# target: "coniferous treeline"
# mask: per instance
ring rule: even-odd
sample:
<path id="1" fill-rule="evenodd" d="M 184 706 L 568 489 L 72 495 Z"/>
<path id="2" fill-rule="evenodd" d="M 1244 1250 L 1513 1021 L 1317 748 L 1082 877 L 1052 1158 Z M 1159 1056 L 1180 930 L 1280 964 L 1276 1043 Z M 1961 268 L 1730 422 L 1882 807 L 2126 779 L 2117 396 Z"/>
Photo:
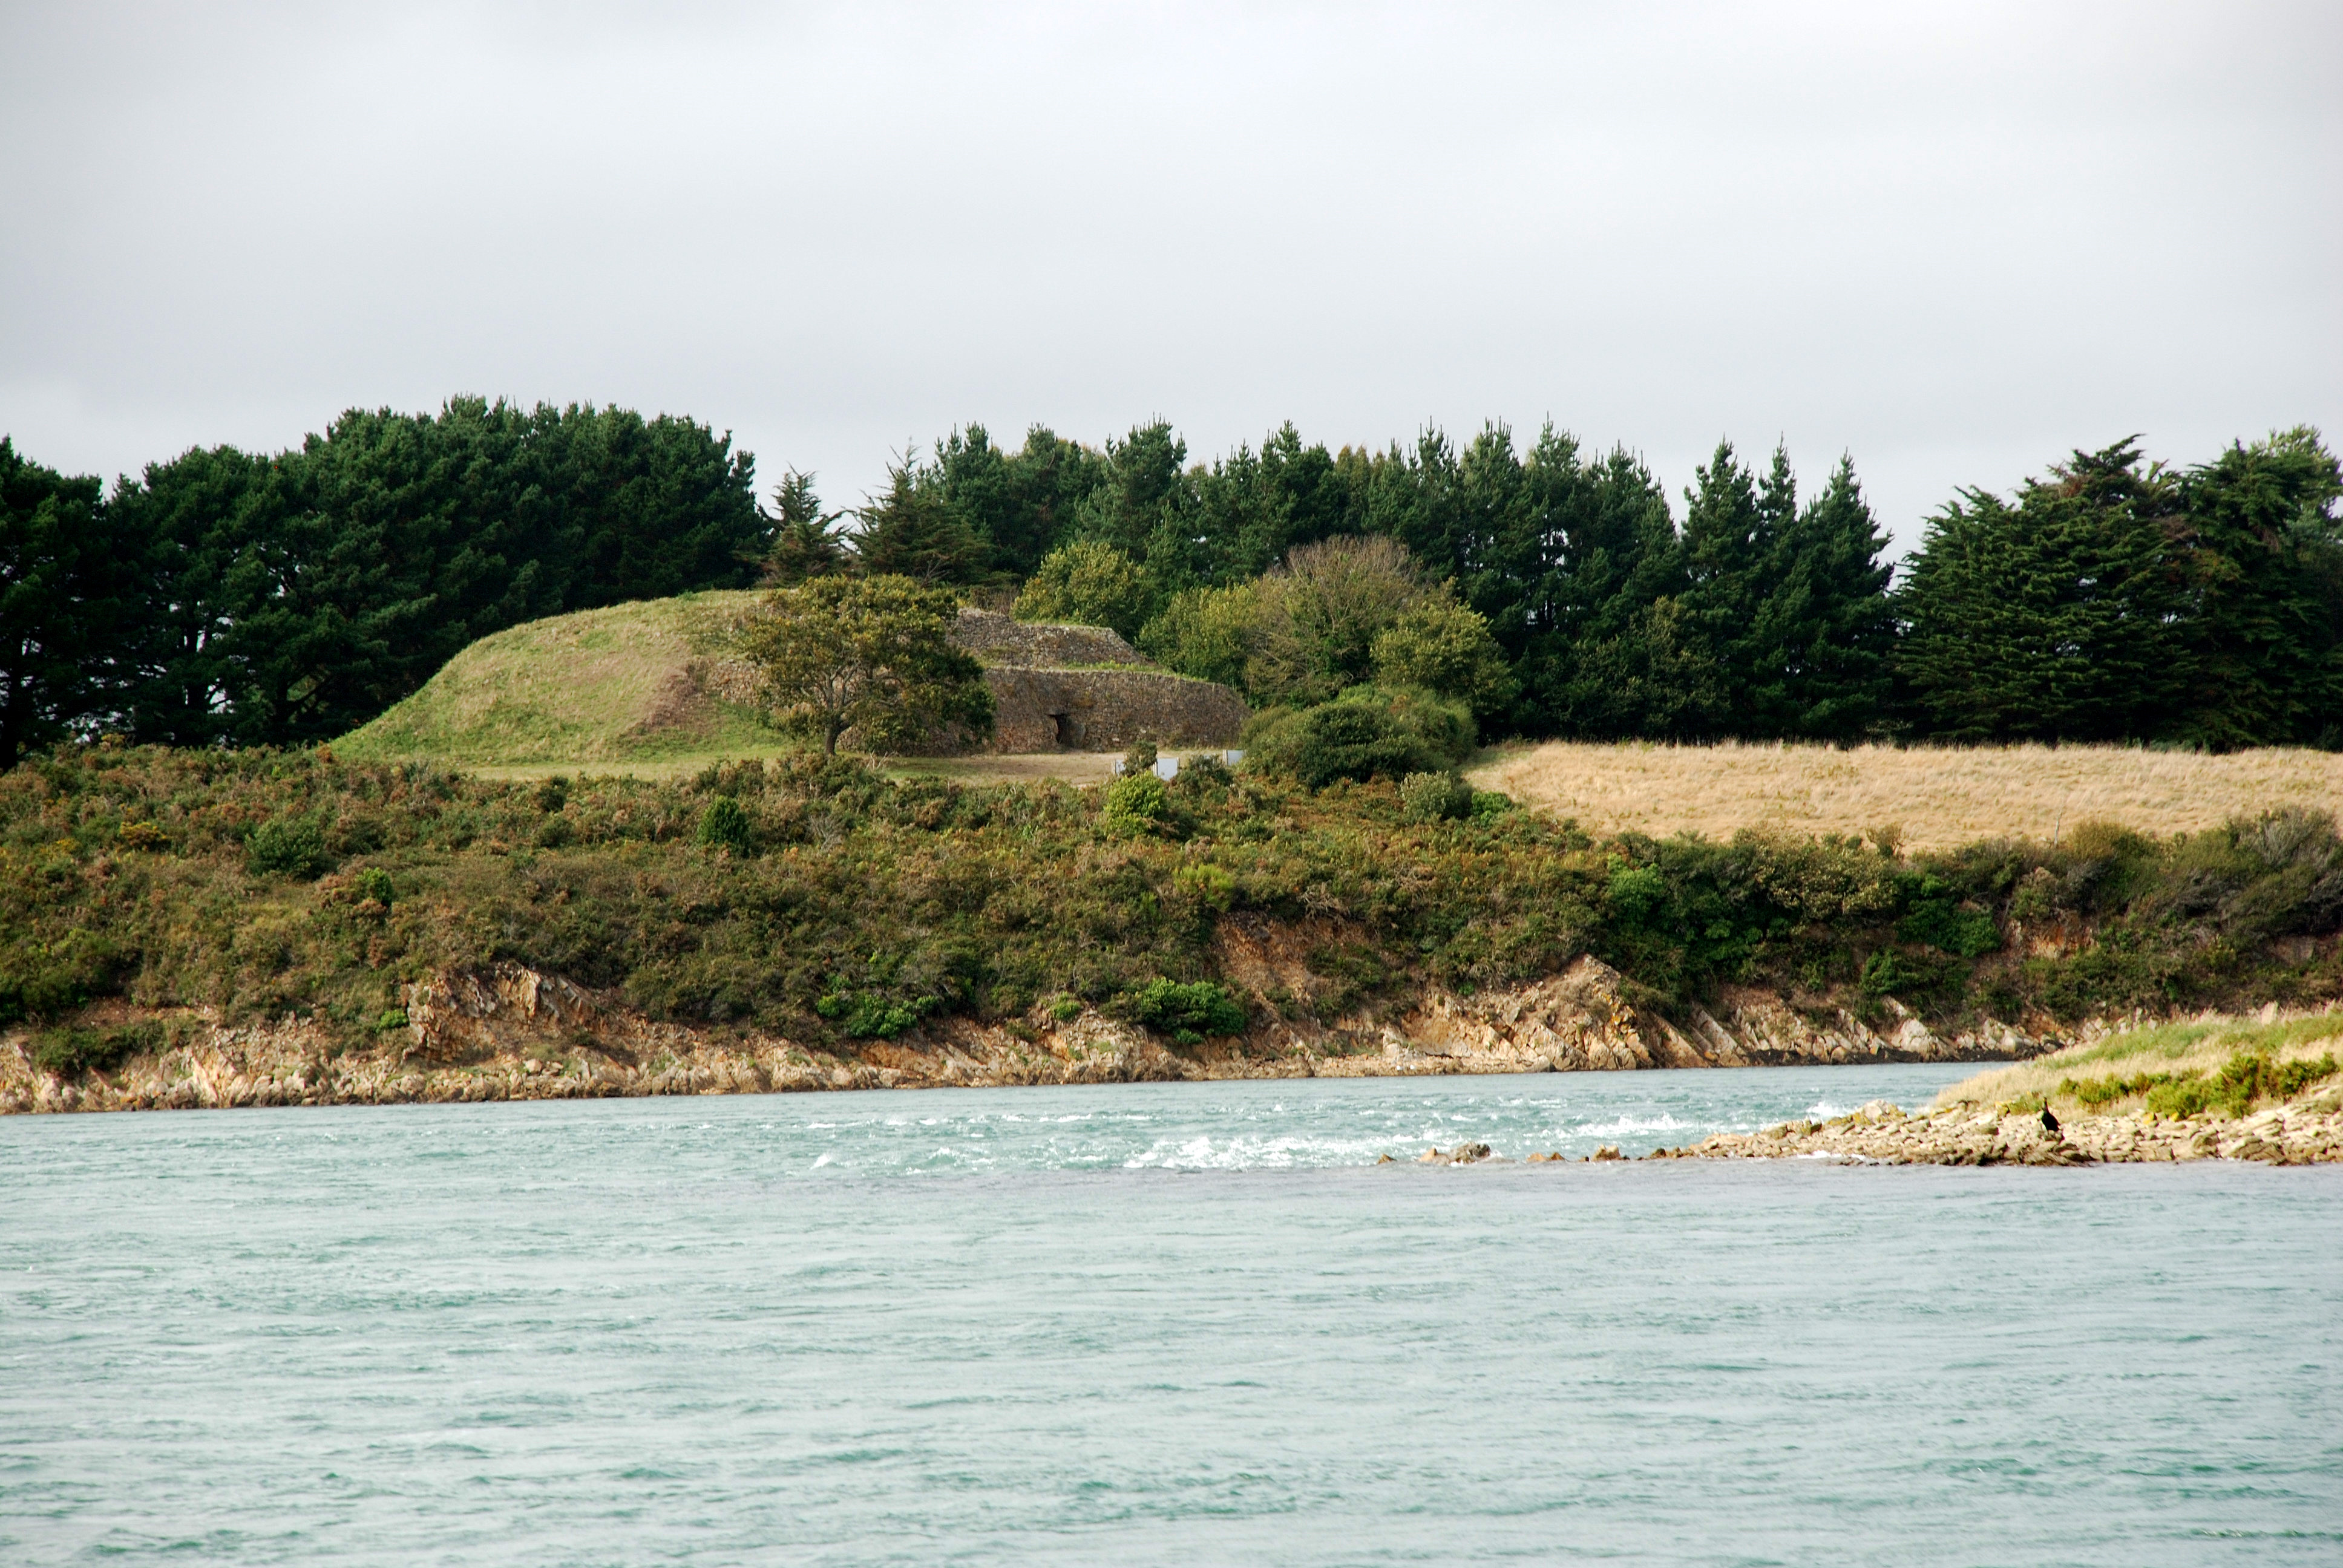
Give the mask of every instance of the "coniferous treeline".
<path id="1" fill-rule="evenodd" d="M 848 568 L 979 588 L 1081 577 L 1111 582 L 1098 612 L 1175 665 L 1222 677 L 1207 611 L 1311 544 L 1355 534 L 1397 540 L 1442 594 L 1414 597 L 1413 664 L 1464 661 L 1484 732 L 1597 739 L 2079 739 L 2211 745 L 2343 744 L 2343 476 L 2314 431 L 2287 431 L 2178 472 L 2145 461 L 2134 442 L 2076 456 L 2006 497 L 1969 489 L 1944 508 L 1893 587 L 1885 538 L 1845 459 L 1804 496 L 1783 451 L 1755 466 L 1722 444 L 1675 508 L 1649 468 L 1624 448 L 1597 454 L 1550 427 L 1523 447 L 1500 425 L 1459 446 L 1435 430 L 1379 451 L 1305 443 L 1289 423 L 1260 445 L 1200 464 L 1161 420 L 1092 448 L 1037 427 L 1012 450 L 974 424 L 897 465 L 847 531 L 794 471 L 759 510 L 749 456 L 689 419 L 455 399 L 436 417 L 352 412 L 293 453 L 195 450 L 114 487 L 43 469 L 0 443 L 0 764 L 64 734 L 106 729 L 173 745 L 298 743 L 338 735 L 413 690 L 467 641 L 517 621 L 621 600 L 753 581 L 757 558 L 785 580 Z M 1460 640 L 1459 615 L 1477 617 L 1505 668 L 1493 676 Z"/>
<path id="2" fill-rule="evenodd" d="M 1898 588 L 1882 558 L 1887 543 L 1845 458 L 1803 499 L 1784 451 L 1756 468 L 1722 444 L 1685 492 L 1681 523 L 1662 484 L 1629 452 L 1592 453 L 1549 427 L 1523 450 L 1497 425 L 1459 447 L 1436 431 L 1379 452 L 1303 444 L 1292 426 L 1211 465 L 1192 465 L 1170 427 L 1157 421 L 1093 452 L 1037 427 L 1019 451 L 998 448 L 974 426 L 894 469 L 887 491 L 864 510 L 857 548 L 863 567 L 966 584 L 1026 578 L 1070 540 L 1107 544 L 1144 572 L 1141 641 L 1181 663 L 1167 621 L 1194 608 L 1196 589 L 1231 588 L 1268 570 L 1294 547 L 1350 533 L 1394 538 L 1483 618 L 1513 671 L 1513 697 L 1483 724 L 1500 732 L 1590 738 L 2141 741 L 2215 747 L 2343 744 L 2343 475 L 2313 430 L 2284 431 L 2178 473 L 2144 460 L 2135 441 L 2074 457 L 2007 498 L 1967 489 L 1933 519 Z"/>
<path id="3" fill-rule="evenodd" d="M 751 456 L 695 422 L 612 408 L 536 407 L 458 397 L 435 416 L 351 411 L 298 449 L 265 457 L 226 447 L 193 449 L 104 493 L 96 479 L 66 477 L 33 463 L 0 439 L 0 766 L 66 732 L 111 729 L 142 741 L 183 745 L 303 743 L 340 735 L 411 692 L 468 641 L 517 622 L 613 602 L 753 581 L 771 528 L 755 500 Z"/>

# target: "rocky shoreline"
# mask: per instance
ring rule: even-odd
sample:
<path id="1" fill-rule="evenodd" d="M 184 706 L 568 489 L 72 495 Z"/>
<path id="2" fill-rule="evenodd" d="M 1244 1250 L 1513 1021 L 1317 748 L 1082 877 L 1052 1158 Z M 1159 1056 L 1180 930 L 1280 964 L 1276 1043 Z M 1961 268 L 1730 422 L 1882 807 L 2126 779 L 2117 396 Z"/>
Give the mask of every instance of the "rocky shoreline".
<path id="1" fill-rule="evenodd" d="M 2343 1114 L 2331 1093 L 2314 1101 L 2273 1106 L 2240 1118 L 2161 1118 L 2151 1114 L 2058 1117 L 1989 1107 L 1961 1106 L 1913 1115 L 1881 1101 L 1825 1122 L 1794 1121 L 1749 1134 L 1717 1134 L 1692 1146 L 1654 1151 L 1647 1159 L 1816 1159 L 1852 1163 L 2067 1166 L 2106 1162 L 2184 1162 L 2207 1159 L 2246 1160 L 2282 1165 L 2343 1161 Z"/>
<path id="2" fill-rule="evenodd" d="M 129 1015 L 166 1024 L 170 1045 L 69 1082 L 38 1070 L 22 1031 L 0 1040 L 0 1113 L 463 1102 L 675 1095 L 1328 1077 L 1368 1077 L 1903 1061 L 2017 1062 L 2111 1030 L 2097 1022 L 2064 1040 L 1994 1025 L 1947 1038 L 1899 1013 L 1883 1031 L 1845 1014 L 1819 1022 L 1765 992 L 1728 992 L 1716 1014 L 1694 1009 L 1688 1029 L 1632 1006 L 1614 970 L 1586 958 L 1533 985 L 1466 995 L 1432 989 L 1403 1014 L 1266 1025 L 1239 1038 L 1183 1050 L 1098 1011 L 990 1025 L 952 1019 L 911 1036 L 835 1054 L 781 1039 L 651 1020 L 606 995 L 518 966 L 445 976 L 408 988 L 406 1022 L 373 1050 L 336 1050 L 333 1033 L 311 1020 L 232 1026 L 195 1012 Z M 1846 1163 L 2058 1166 L 2227 1159 L 2292 1164 L 2343 1161 L 2343 1089 L 2331 1088 L 2239 1117 L 2068 1114 L 1969 1103 L 1911 1113 L 1880 1101 L 1828 1121 L 1796 1121 L 1652 1151 L 1644 1160 L 1808 1159 Z M 1265 949 L 1223 954 L 1257 992 L 1293 978 L 1281 954 Z M 1423 1161 L 1464 1165 L 1499 1159 L 1483 1144 L 1423 1154 Z M 1609 1147 L 1590 1159 L 1624 1159 Z"/>
<path id="3" fill-rule="evenodd" d="M 0 1113 L 472 1101 L 909 1088 L 1625 1070 L 1870 1062 L 2022 1060 L 2066 1042 L 1994 1023 L 1945 1037 L 1892 1005 L 1878 1029 L 1844 1011 L 1818 1018 L 1766 991 L 1727 991 L 1717 1012 L 1694 1009 L 1688 1028 L 1632 1005 L 1617 972 L 1584 956 L 1559 974 L 1529 985 L 1464 994 L 1427 988 L 1406 1010 L 1268 1023 L 1232 1040 L 1183 1049 L 1096 1010 L 991 1024 L 951 1018 L 902 1038 L 831 1053 L 778 1037 L 652 1020 L 608 995 L 517 965 L 440 976 L 407 988 L 405 1020 L 370 1050 L 349 1050 L 315 1020 L 235 1025 L 193 1010 L 93 1017 L 93 1025 L 151 1019 L 166 1026 L 171 1044 L 68 1082 L 37 1070 L 24 1033 L 0 1039 Z M 1307 996 L 1306 932 L 1232 932 L 1221 955 L 1232 979 L 1255 995 Z"/>

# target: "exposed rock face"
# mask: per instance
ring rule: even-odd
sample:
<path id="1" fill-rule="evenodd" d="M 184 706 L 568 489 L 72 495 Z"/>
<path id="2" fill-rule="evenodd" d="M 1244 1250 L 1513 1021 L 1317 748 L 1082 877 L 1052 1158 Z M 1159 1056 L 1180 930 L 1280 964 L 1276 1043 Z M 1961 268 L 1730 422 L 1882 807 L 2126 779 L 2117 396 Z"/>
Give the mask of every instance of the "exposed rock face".
<path id="1" fill-rule="evenodd" d="M 1655 1151 L 1652 1158 L 1743 1159 L 1798 1157 L 1883 1163 L 2073 1165 L 2102 1161 L 2184 1161 L 2213 1157 L 2302 1164 L 2343 1160 L 2343 1110 L 2323 1101 L 2275 1106 L 2237 1120 L 2156 1118 L 2145 1115 L 2068 1117 L 2051 1129 L 2036 1111 L 2006 1112 L 1966 1107 L 1909 1118 L 1896 1107 L 1875 1102 L 1853 1114 L 1824 1123 L 1790 1122 L 1752 1134 L 1717 1134 L 1695 1145 Z"/>
<path id="2" fill-rule="evenodd" d="M 70 1084 L 34 1070 L 23 1035 L 0 1041 L 0 1111 L 217 1107 L 306 1103 L 368 1103 L 965 1085 L 1054 1084 L 1207 1079 L 1447 1074 L 1739 1065 L 1756 1060 L 1995 1060 L 2036 1053 L 2049 1043 L 1996 1027 L 1946 1040 L 1905 1024 L 1885 1037 L 1851 1020 L 1744 1038 L 1713 1017 L 1690 1032 L 1628 1003 L 1615 970 L 1585 957 L 1548 980 L 1467 997 L 1429 987 L 1405 1013 L 1270 1021 L 1234 1040 L 1175 1052 L 1151 1034 L 1101 1014 L 995 1025 L 952 1018 L 896 1041 L 866 1041 L 850 1055 L 818 1050 L 776 1037 L 650 1020 L 611 997 L 517 965 L 442 975 L 407 988 L 405 1028 L 390 1030 L 370 1051 L 338 1050 L 327 1031 L 301 1019 L 233 1028 L 190 1011 L 167 1017 L 176 1043 Z M 1266 1015 L 1270 990 L 1307 1006 L 1314 984 L 1301 958 L 1312 941 L 1340 936 L 1339 925 L 1233 930 L 1222 938 L 1226 971 Z M 1734 1020 L 1775 1018 L 1753 995 L 1727 1011 Z"/>

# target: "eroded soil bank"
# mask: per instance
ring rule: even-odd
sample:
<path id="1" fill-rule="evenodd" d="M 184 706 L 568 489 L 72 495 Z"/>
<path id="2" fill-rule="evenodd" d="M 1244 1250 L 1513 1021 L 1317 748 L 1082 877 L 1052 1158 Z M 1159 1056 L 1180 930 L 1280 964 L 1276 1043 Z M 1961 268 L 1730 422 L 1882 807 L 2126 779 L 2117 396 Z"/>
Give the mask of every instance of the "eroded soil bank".
<path id="1" fill-rule="evenodd" d="M 160 1016 L 171 1043 L 68 1082 L 36 1069 L 22 1032 L 0 1040 L 0 1112 L 419 1102 L 797 1091 L 1883 1062 L 2017 1060 L 2066 1042 L 1996 1024 L 1945 1037 L 1890 1004 L 1879 1028 L 1845 1012 L 1819 1020 L 1762 990 L 1728 990 L 1716 1012 L 1695 1009 L 1683 1026 L 1630 1004 L 1615 970 L 1583 957 L 1560 974 L 1530 985 L 1463 995 L 1431 987 L 1403 1014 L 1263 1026 L 1245 1035 L 1185 1049 L 1096 1011 L 990 1026 L 957 1019 L 837 1054 L 758 1032 L 723 1031 L 653 1020 L 603 994 L 518 965 L 442 975 L 407 989 L 406 1026 L 386 1032 L 371 1050 L 335 1050 L 330 1031 L 297 1018 L 234 1028 L 196 1012 Z M 1233 977 L 1258 986 L 1300 981 L 1297 957 L 1265 942 L 1223 954 Z"/>

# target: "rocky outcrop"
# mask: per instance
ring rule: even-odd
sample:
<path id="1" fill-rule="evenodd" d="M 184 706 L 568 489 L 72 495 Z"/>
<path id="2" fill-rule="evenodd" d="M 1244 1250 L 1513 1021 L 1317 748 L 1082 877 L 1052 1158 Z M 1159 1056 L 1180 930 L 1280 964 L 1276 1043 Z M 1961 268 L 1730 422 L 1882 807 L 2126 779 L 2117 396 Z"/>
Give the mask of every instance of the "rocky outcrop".
<path id="1" fill-rule="evenodd" d="M 69 1083 L 35 1069 L 23 1034 L 0 1041 L 0 1111 L 195 1108 L 1252 1078 L 1349 1077 L 1725 1066 L 1765 1060 L 1988 1060 L 2035 1054 L 2050 1043 L 1996 1027 L 1945 1039 L 1901 1024 L 1883 1035 L 1849 1018 L 1826 1027 L 1745 995 L 1721 1020 L 1701 1013 L 1689 1030 L 1630 1003 L 1618 973 L 1590 957 L 1540 982 L 1466 995 L 1427 986 L 1403 1012 L 1363 1009 L 1321 1019 L 1339 997 L 1304 962 L 1314 943 L 1341 940 L 1340 925 L 1232 928 L 1222 939 L 1225 970 L 1264 1020 L 1242 1037 L 1175 1051 L 1156 1036 L 1098 1012 L 992 1023 L 950 1018 L 894 1041 L 868 1041 L 842 1053 L 812 1049 L 780 1037 L 649 1020 L 614 997 L 515 964 L 437 976 L 406 989 L 404 1015 L 360 1050 L 311 1020 L 233 1025 L 193 1010 L 160 1014 L 171 1044 Z"/>
<path id="2" fill-rule="evenodd" d="M 1853 1162 L 1956 1165 L 2072 1165 L 2099 1162 L 2175 1162 L 2216 1158 L 2295 1164 L 2343 1161 L 2343 1113 L 2329 1099 L 2274 1106 L 2239 1119 L 2131 1116 L 2072 1116 L 2051 1122 L 2039 1112 L 1961 1107 L 1912 1117 L 1881 1101 L 1826 1122 L 1792 1121 L 1749 1134 L 1718 1134 L 1693 1146 L 1656 1151 L 1648 1158 L 1740 1159 L 1807 1158 Z"/>

